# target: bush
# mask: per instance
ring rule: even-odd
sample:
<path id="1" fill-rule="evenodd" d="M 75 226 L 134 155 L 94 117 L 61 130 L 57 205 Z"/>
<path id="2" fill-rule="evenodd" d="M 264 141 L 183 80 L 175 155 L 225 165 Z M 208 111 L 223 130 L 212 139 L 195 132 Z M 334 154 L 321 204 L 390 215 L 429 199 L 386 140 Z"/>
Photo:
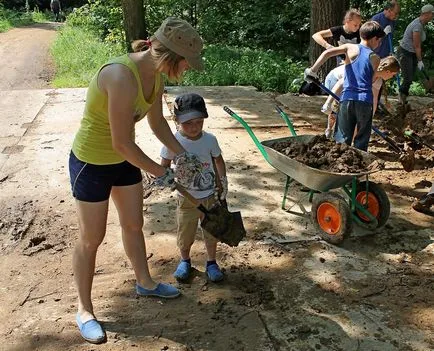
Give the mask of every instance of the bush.
<path id="1" fill-rule="evenodd" d="M 255 50 L 247 48 L 237 48 L 219 45 L 208 45 L 203 52 L 206 68 L 204 72 L 188 71 L 185 76 L 182 83 L 184 85 L 252 85 L 261 91 L 273 91 L 285 93 L 299 88 L 291 85 L 294 80 L 303 76 L 303 64 L 299 62 L 295 62 L 290 59 L 271 51 L 267 51 Z"/>
<path id="2" fill-rule="evenodd" d="M 4 32 L 14 27 L 22 26 L 38 22 L 44 22 L 48 20 L 45 13 L 41 12 L 36 8 L 33 12 L 18 12 L 14 10 L 5 9 L 0 2 L 0 32 Z"/>
<path id="3" fill-rule="evenodd" d="M 95 0 L 75 10 L 68 16 L 67 21 L 69 25 L 74 26 L 81 27 L 88 31 L 91 31 L 95 33 L 104 41 L 124 45 L 125 41 L 125 37 L 123 29 L 123 22 L 122 9 L 120 5 L 120 0 L 105 0 L 107 1 Z"/>
<path id="4" fill-rule="evenodd" d="M 122 54 L 124 49 L 119 45 L 111 44 L 101 41 L 95 33 L 80 27 L 73 27 L 66 25 L 59 33 L 52 47 L 52 53 L 56 67 L 56 76 L 53 83 L 54 87 L 86 87 L 100 66 L 104 64 L 110 57 L 114 57 Z"/>

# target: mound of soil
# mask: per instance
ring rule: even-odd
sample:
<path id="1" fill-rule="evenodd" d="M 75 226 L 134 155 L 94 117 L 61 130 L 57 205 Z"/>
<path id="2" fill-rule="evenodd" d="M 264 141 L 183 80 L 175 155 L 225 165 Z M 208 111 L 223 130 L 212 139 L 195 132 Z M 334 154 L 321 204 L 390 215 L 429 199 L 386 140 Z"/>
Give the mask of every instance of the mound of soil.
<path id="1" fill-rule="evenodd" d="M 359 173 L 367 170 L 368 165 L 360 151 L 352 147 L 345 144 L 339 144 L 326 138 L 324 135 L 317 135 L 308 143 L 302 143 L 295 138 L 282 142 L 276 142 L 270 146 L 277 151 L 295 160 L 311 167 L 327 171 L 341 173 Z"/>
<path id="2" fill-rule="evenodd" d="M 380 119 L 375 122 L 380 128 L 384 132 L 388 133 L 396 142 L 402 146 L 406 143 L 414 152 L 416 161 L 423 168 L 430 168 L 434 166 L 434 151 L 425 145 L 411 138 L 405 136 L 404 132 L 408 130 L 413 131 L 413 135 L 419 136 L 426 144 L 433 146 L 434 144 L 434 103 L 432 103 L 426 107 L 405 113 L 399 111 L 395 114 L 383 119 Z"/>
<path id="3" fill-rule="evenodd" d="M 405 129 L 410 129 L 414 131 L 420 135 L 420 136 L 424 136 L 428 138 L 434 138 L 434 110 L 432 106 L 427 108 L 414 111 L 411 111 L 406 115 L 404 125 Z"/>
<path id="4" fill-rule="evenodd" d="M 397 141 L 404 141 L 404 131 L 411 130 L 428 141 L 433 142 L 434 140 L 434 104 L 428 105 L 428 106 L 428 107 L 408 112 L 405 114 L 399 112 L 386 118 L 382 119 L 377 122 L 377 125 L 384 130 L 392 132 L 396 137 Z"/>

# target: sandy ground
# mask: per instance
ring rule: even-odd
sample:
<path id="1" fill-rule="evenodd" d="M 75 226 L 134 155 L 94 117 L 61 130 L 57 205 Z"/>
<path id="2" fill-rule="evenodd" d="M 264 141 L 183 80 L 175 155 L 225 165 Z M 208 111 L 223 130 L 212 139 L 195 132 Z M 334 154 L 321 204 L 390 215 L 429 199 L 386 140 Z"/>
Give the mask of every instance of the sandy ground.
<path id="1" fill-rule="evenodd" d="M 106 238 L 98 254 L 93 293 L 95 311 L 107 330 L 108 342 L 97 347 L 86 343 L 79 336 L 74 320 L 77 300 L 71 270 L 71 253 L 78 231 L 73 200 L 69 188 L 67 161 L 71 143 L 79 123 L 85 100 L 85 89 L 51 89 L 39 76 L 48 77 L 50 59 L 46 50 L 55 33 L 51 25 L 12 30 L 0 35 L 0 53 L 2 81 L 9 83 L 0 86 L 0 104 L 2 127 L 0 134 L 0 322 L 1 350 L 327 350 L 434 350 L 434 258 L 434 217 L 414 212 L 410 206 L 412 199 L 427 191 L 433 176 L 432 163 L 420 161 L 412 173 L 405 172 L 384 144 L 375 139 L 370 150 L 387 160 L 386 169 L 371 176 L 386 192 L 391 203 L 391 214 L 386 226 L 377 230 L 367 230 L 355 225 L 352 235 L 338 247 L 319 239 L 309 214 L 303 214 L 298 205 L 291 206 L 291 214 L 280 208 L 286 176 L 267 163 L 245 130 L 221 109 L 226 104 L 245 119 L 260 141 L 289 136 L 288 129 L 273 108 L 277 102 L 292 117 L 298 134 L 323 133 L 325 118 L 318 111 L 324 98 L 260 93 L 250 87 L 210 87 L 168 88 L 165 116 L 170 119 L 170 107 L 175 95 L 183 91 L 196 91 L 206 98 L 211 118 L 206 121 L 206 129 L 218 136 L 228 166 L 229 188 L 228 202 L 231 208 L 242 212 L 248 236 L 236 249 L 220 244 L 218 259 L 225 272 L 225 280 L 219 284 L 208 283 L 204 274 L 204 251 L 200 237 L 194 247 L 192 257 L 195 273 L 189 283 L 180 285 L 183 296 L 172 301 L 138 298 L 133 291 L 134 275 L 122 248 L 118 220 L 114 209 L 110 212 Z M 152 273 L 156 279 L 176 283 L 172 276 L 177 260 L 174 193 L 154 189 L 147 192 L 144 200 L 145 234 Z M 137 126 L 137 141 L 151 157 L 158 158 L 160 145 L 144 121 Z M 300 201 L 308 211 L 311 205 L 298 185 L 290 189 L 287 207 Z M 41 39 L 41 44 L 29 54 L 25 48 Z M 432 99 L 413 99 L 413 104 L 427 105 Z M 2 69 L 13 63 L 16 69 Z M 17 56 L 24 64 L 18 66 Z"/>

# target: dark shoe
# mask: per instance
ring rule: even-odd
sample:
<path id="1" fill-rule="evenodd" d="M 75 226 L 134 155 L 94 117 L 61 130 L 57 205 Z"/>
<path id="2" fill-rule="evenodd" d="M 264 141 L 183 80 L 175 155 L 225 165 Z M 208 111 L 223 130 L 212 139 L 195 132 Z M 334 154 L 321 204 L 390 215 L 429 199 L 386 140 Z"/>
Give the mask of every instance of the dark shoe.
<path id="1" fill-rule="evenodd" d="M 412 204 L 412 208 L 417 211 L 423 213 L 431 213 L 430 209 L 433 204 L 434 206 L 434 194 L 427 194 L 423 196 L 418 200 L 417 200 Z"/>

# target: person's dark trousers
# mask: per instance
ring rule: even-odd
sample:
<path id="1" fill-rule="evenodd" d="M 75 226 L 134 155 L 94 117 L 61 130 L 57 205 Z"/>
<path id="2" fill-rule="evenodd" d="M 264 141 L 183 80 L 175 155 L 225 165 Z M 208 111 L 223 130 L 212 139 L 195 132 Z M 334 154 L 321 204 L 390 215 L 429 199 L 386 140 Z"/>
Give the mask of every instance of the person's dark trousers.
<path id="1" fill-rule="evenodd" d="M 357 133 L 354 139 L 354 146 L 360 150 L 367 151 L 371 132 L 373 107 L 372 103 L 361 101 L 356 101 L 350 100 L 341 102 L 335 128 L 335 133 L 334 137 L 336 142 L 351 145 L 353 138 L 355 128 L 357 125 Z"/>
<path id="2" fill-rule="evenodd" d="M 400 91 L 402 94 L 409 95 L 410 86 L 413 81 L 416 72 L 417 66 L 417 59 L 416 54 L 404 49 L 401 47 L 399 47 L 397 52 L 401 70 L 401 78 L 402 76 Z"/>

